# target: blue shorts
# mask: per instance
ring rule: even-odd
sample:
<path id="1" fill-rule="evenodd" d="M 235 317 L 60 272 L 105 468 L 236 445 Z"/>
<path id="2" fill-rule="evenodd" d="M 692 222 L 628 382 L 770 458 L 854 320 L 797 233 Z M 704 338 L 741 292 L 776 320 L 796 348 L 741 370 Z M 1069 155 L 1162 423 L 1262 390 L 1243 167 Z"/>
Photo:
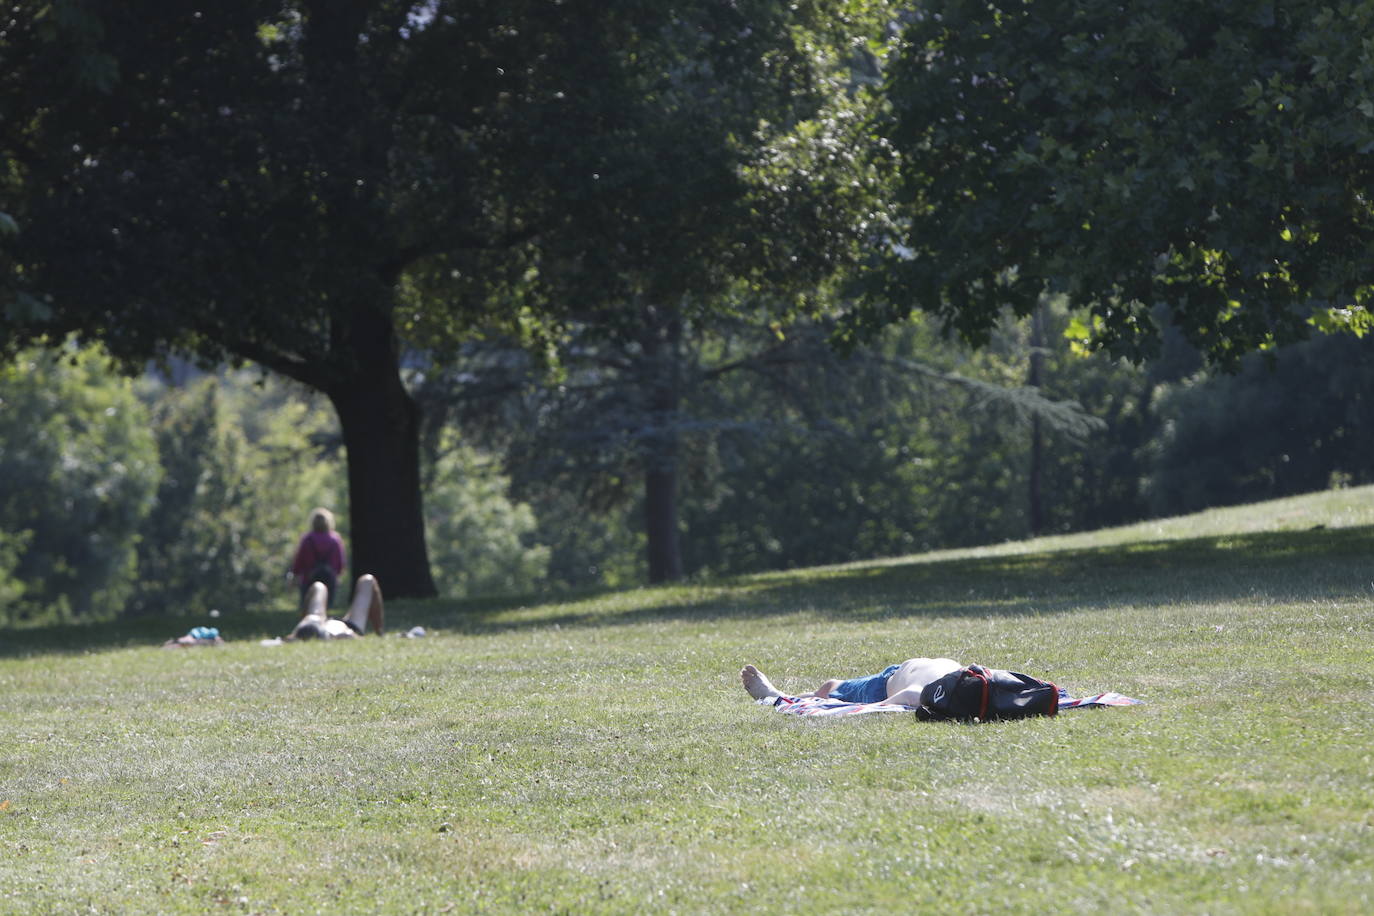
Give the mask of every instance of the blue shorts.
<path id="1" fill-rule="evenodd" d="M 893 664 L 877 674 L 843 681 L 830 693 L 830 697 L 848 702 L 859 703 L 872 703 L 887 700 L 887 682 L 901 665 Z"/>

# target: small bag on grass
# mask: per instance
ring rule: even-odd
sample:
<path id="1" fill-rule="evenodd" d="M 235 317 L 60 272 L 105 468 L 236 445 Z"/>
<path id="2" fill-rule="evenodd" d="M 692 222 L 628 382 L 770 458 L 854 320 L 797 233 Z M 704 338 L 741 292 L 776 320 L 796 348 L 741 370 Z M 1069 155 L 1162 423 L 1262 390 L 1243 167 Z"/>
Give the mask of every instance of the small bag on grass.
<path id="1" fill-rule="evenodd" d="M 917 715 L 921 720 L 941 720 L 988 721 L 996 719 L 1014 719 L 1038 715 L 1054 716 L 1058 710 L 1059 689 L 1053 683 L 1016 672 L 970 665 L 931 682 L 923 689 Z"/>

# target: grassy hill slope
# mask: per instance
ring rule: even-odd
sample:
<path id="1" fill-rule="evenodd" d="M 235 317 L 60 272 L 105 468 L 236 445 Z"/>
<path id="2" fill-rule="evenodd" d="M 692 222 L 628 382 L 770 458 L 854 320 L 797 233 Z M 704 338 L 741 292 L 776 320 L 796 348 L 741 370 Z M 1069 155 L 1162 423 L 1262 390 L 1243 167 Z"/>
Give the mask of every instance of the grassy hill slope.
<path id="1" fill-rule="evenodd" d="M 263 648 L 256 638 L 286 631 L 293 616 L 228 613 L 219 621 L 232 643 L 222 650 L 161 651 L 167 622 L 0 634 L 0 912 L 871 912 L 1367 912 L 1374 903 L 1374 758 L 1369 739 L 1374 693 L 1374 488 L 1326 493 L 1071 537 L 555 602 L 396 602 L 387 609 L 393 633 L 421 623 L 431 636 Z M 1080 693 L 1112 689 L 1147 700 L 1140 708 L 1073 711 L 1052 719 L 973 726 L 921 723 L 906 715 L 808 722 L 751 703 L 737 683 L 740 664 L 755 662 L 785 689 L 808 690 L 827 676 L 857 676 L 918 653 L 945 655 L 1045 676 Z"/>

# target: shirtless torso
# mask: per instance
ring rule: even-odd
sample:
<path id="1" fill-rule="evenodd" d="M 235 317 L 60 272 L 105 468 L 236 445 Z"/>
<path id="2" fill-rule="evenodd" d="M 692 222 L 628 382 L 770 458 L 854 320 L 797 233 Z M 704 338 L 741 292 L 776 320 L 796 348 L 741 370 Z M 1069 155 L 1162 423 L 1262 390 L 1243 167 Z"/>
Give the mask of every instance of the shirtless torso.
<path id="1" fill-rule="evenodd" d="M 902 663 L 889 679 L 887 685 L 887 695 L 888 701 L 910 706 L 920 706 L 920 694 L 925 685 L 965 666 L 950 658 L 927 658 L 923 657 L 909 659 Z"/>
<path id="2" fill-rule="evenodd" d="M 878 674 L 849 680 L 829 679 L 813 692 L 801 696 L 833 697 L 852 702 L 889 702 L 913 707 L 920 705 L 920 694 L 925 685 L 951 672 L 964 667 L 960 662 L 949 658 L 918 657 L 909 659 Z M 741 671 L 741 680 L 746 690 L 757 700 L 782 694 L 754 665 L 746 665 Z"/>

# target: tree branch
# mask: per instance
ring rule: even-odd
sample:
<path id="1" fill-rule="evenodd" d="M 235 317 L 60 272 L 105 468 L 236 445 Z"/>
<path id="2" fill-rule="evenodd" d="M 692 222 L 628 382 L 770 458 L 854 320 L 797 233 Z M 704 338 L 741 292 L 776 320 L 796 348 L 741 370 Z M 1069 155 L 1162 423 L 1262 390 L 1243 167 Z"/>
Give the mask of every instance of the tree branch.
<path id="1" fill-rule="evenodd" d="M 442 237 L 417 244 L 400 247 L 392 258 L 383 262 L 380 268 L 384 276 L 394 280 L 409 266 L 420 259 L 452 250 L 500 250 L 518 246 L 534 239 L 542 229 L 538 227 L 528 227 L 518 230 L 512 230 L 500 235 L 489 237 L 463 229 L 450 230 Z"/>

